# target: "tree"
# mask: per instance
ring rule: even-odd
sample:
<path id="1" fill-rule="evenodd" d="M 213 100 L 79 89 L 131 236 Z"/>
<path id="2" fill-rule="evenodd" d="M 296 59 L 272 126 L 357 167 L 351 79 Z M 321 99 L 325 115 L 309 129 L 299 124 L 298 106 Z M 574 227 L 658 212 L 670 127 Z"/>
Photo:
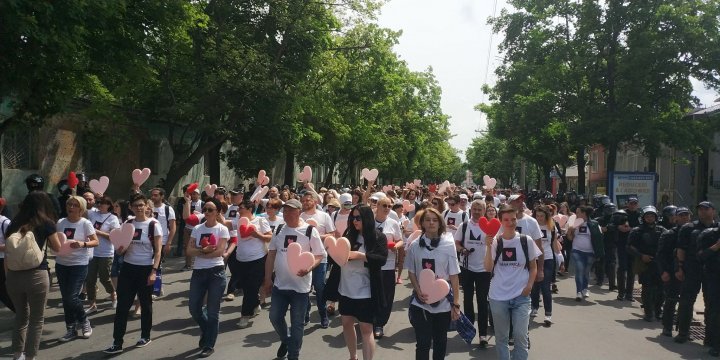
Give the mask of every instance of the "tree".
<path id="1" fill-rule="evenodd" d="M 517 184 L 520 176 L 519 172 L 521 167 L 519 156 L 510 150 L 509 141 L 505 139 L 493 137 L 491 134 L 486 133 L 473 139 L 471 144 L 466 153 L 467 164 L 469 168 L 475 175 L 475 182 L 482 185 L 482 177 L 485 175 L 496 178 L 500 187 L 509 188 Z"/>

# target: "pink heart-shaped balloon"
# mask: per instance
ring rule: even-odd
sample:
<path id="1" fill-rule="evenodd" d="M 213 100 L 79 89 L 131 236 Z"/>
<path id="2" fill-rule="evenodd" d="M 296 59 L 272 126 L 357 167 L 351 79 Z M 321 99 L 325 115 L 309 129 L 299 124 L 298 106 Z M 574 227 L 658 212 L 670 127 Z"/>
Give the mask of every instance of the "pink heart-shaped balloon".
<path id="1" fill-rule="evenodd" d="M 449 188 L 450 184 L 448 180 L 445 181 L 439 185 L 438 192 L 438 193 L 442 194 L 443 193 Z"/>
<path id="2" fill-rule="evenodd" d="M 382 191 L 386 193 L 393 190 L 393 186 L 391 185 L 386 185 L 382 187 Z"/>
<path id="3" fill-rule="evenodd" d="M 563 214 L 558 214 L 554 216 L 553 217 L 553 218 L 558 224 L 561 228 L 563 228 L 567 222 L 569 217 Z"/>
<path id="4" fill-rule="evenodd" d="M 210 197 L 214 197 L 216 189 L 217 191 L 218 186 L 215 184 L 206 184 L 204 188 L 205 193 Z"/>
<path id="5" fill-rule="evenodd" d="M 270 180 L 269 177 L 266 176 L 266 174 L 265 170 L 260 170 L 257 177 L 256 182 L 256 184 L 260 185 L 260 186 L 268 184 Z"/>
<path id="6" fill-rule="evenodd" d="M 436 279 L 435 273 L 430 269 L 425 269 L 421 270 L 419 277 L 419 283 L 421 291 L 429 297 L 426 303 L 431 304 L 439 301 L 446 297 L 449 292 L 450 287 L 447 281 L 443 279 Z"/>
<path id="7" fill-rule="evenodd" d="M 574 224 L 577 218 L 576 214 L 571 214 L 568 219 L 566 224 L 569 226 Z"/>
<path id="8" fill-rule="evenodd" d="M 60 241 L 61 245 L 59 251 L 55 252 L 57 256 L 67 256 L 71 254 L 75 249 L 71 248 L 72 244 L 78 242 L 75 240 L 68 240 L 66 236 L 63 232 L 57 232 L 57 235 Z"/>
<path id="9" fill-rule="evenodd" d="M 135 232 L 135 226 L 131 223 L 124 223 L 121 227 L 117 229 L 113 229 L 109 234 L 110 240 L 117 250 L 121 247 L 127 249 L 132 240 L 133 236 Z"/>
<path id="10" fill-rule="evenodd" d="M 254 202 L 255 201 L 263 199 L 269 190 L 270 189 L 266 186 L 261 186 L 263 187 L 257 187 L 255 191 L 251 197 L 250 196 L 250 200 Z"/>
<path id="11" fill-rule="evenodd" d="M 411 212 L 415 210 L 415 204 L 412 203 L 408 200 L 404 200 L 403 203 L 403 208 L 405 212 Z"/>
<path id="12" fill-rule="evenodd" d="M 325 238 L 324 244 L 330 257 L 340 266 L 344 266 L 348 262 L 349 258 L 350 248 L 350 243 L 348 239 L 344 237 L 341 237 L 337 239 L 331 236 Z"/>
<path id="13" fill-rule="evenodd" d="M 104 194 L 107 189 L 109 185 L 109 178 L 106 176 L 102 176 L 97 180 L 93 179 L 89 181 L 89 186 L 92 191 L 97 194 Z"/>
<path id="14" fill-rule="evenodd" d="M 298 179 L 302 182 L 308 182 L 312 180 L 312 170 L 309 166 L 305 166 L 302 171 L 302 172 L 298 174 Z"/>
<path id="15" fill-rule="evenodd" d="M 580 218 L 576 218 L 573 224 L 573 227 L 576 228 L 580 227 L 581 226 L 585 223 L 584 219 Z"/>
<path id="16" fill-rule="evenodd" d="M 376 169 L 372 169 L 368 171 L 365 178 L 366 179 L 369 181 L 375 181 L 377 178 L 379 174 L 378 170 Z"/>
<path id="17" fill-rule="evenodd" d="M 317 227 L 318 225 L 318 224 L 316 220 L 311 218 L 312 219 L 309 219 L 305 221 L 308 225 L 313 225 L 311 226 Z"/>
<path id="18" fill-rule="evenodd" d="M 406 181 L 405 188 L 408 189 L 416 189 L 415 184 L 407 182 Z"/>
<path id="19" fill-rule="evenodd" d="M 290 273 L 295 274 L 302 270 L 309 270 L 313 265 L 315 261 L 314 255 L 311 253 L 302 251 L 302 248 L 300 244 L 296 242 L 292 242 L 287 247 L 287 262 Z"/>
<path id="20" fill-rule="evenodd" d="M 413 182 L 416 187 L 420 187 L 422 182 L 420 179 L 415 179 Z"/>
<path id="21" fill-rule="evenodd" d="M 147 181 L 151 174 L 151 170 L 148 168 L 143 168 L 142 170 L 138 169 L 133 169 L 132 174 L 133 183 L 138 185 L 139 186 L 143 184 Z"/>

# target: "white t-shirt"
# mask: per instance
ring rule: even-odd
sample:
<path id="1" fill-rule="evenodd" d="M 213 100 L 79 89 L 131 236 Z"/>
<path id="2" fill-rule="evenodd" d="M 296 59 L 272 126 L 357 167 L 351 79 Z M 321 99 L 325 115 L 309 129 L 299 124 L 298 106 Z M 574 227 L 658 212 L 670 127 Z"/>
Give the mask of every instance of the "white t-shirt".
<path id="1" fill-rule="evenodd" d="M 2 215 L 0 215 L 0 246 L 4 246 L 5 244 L 5 232 L 10 225 L 11 225 L 11 220 L 6 217 Z M 5 255 L 5 251 L 1 252 L 0 253 L 0 259 L 4 259 Z"/>
<path id="2" fill-rule="evenodd" d="M 468 221 L 467 227 L 463 240 L 462 223 L 458 228 L 457 232 L 455 234 L 454 239 L 462 244 L 464 239 L 464 247 L 470 251 L 471 251 L 467 257 L 467 270 L 474 272 L 485 272 L 484 263 L 486 248 L 486 234 L 480 229 L 479 224 L 473 221 Z M 461 255 L 461 261 L 465 257 Z M 462 263 L 461 266 L 465 267 Z"/>
<path id="3" fill-rule="evenodd" d="M 524 213 L 522 218 L 517 220 L 516 232 L 527 235 L 531 240 L 537 240 L 542 238 L 542 232 L 540 231 L 540 227 L 536 219 Z"/>
<path id="4" fill-rule="evenodd" d="M 219 244 L 221 239 L 229 239 L 229 232 L 227 227 L 218 223 L 212 227 L 208 227 L 205 223 L 195 226 L 190 236 L 195 239 L 195 244 L 197 247 L 201 247 L 201 243 L 204 238 L 208 238 L 213 235 Z M 195 256 L 193 269 L 206 269 L 225 265 L 222 256 L 211 258 L 205 258 L 201 256 Z"/>
<path id="5" fill-rule="evenodd" d="M 269 227 L 270 225 L 271 232 L 275 233 L 275 229 L 281 224 L 284 224 L 285 222 L 283 217 L 282 214 L 278 213 L 277 215 L 276 213 L 276 219 L 272 222 L 268 217 L 264 218 L 267 220 Z"/>
<path id="6" fill-rule="evenodd" d="M 392 219 L 398 222 L 400 221 L 400 219 L 396 212 L 392 211 L 390 211 L 388 215 L 388 218 Z"/>
<path id="7" fill-rule="evenodd" d="M 306 221 L 310 219 L 314 219 L 317 223 L 317 229 L 320 235 L 324 235 L 330 233 L 334 233 L 335 229 L 334 223 L 331 217 L 326 213 L 318 210 L 317 209 L 313 215 L 309 215 L 308 213 L 304 212 L 300 216 L 302 220 Z M 327 263 L 327 257 L 325 256 L 321 262 L 323 263 Z"/>
<path id="8" fill-rule="evenodd" d="M 176 220 L 174 208 L 163 203 L 160 207 L 153 207 L 153 216 L 160 224 L 162 230 L 162 234 L 163 238 L 162 241 L 162 245 L 166 245 L 169 236 L 168 221 L 172 220 Z M 165 207 L 167 207 L 169 211 L 168 212 L 169 217 L 166 219 Z"/>
<path id="9" fill-rule="evenodd" d="M 95 230 L 91 222 L 87 218 L 82 218 L 78 221 L 74 223 L 69 221 L 67 218 L 60 219 L 56 226 L 57 231 L 64 233 L 68 240 L 75 240 L 81 242 L 87 242 L 89 236 L 95 234 Z M 77 248 L 71 250 L 69 254 L 64 256 L 56 255 L 56 263 L 66 266 L 73 266 L 88 265 L 90 256 L 87 248 Z"/>
<path id="10" fill-rule="evenodd" d="M 450 276 L 460 274 L 460 269 L 457 257 L 455 243 L 452 234 L 446 233 L 441 236 L 438 247 L 431 250 L 420 245 L 422 241 L 429 247 L 431 244 L 430 240 L 426 239 L 424 235 L 410 245 L 406 254 L 404 267 L 410 272 L 418 276 L 421 270 L 428 268 L 433 270 L 437 278 L 441 278 L 449 281 Z M 436 313 L 449 312 L 451 309 L 451 305 L 447 298 L 440 300 L 438 305 L 433 307 L 429 304 L 422 304 L 414 297 L 411 304 L 419 307 L 431 313 Z"/>
<path id="11" fill-rule="evenodd" d="M 583 224 L 575 229 L 575 235 L 572 242 L 572 249 L 580 251 L 587 253 L 594 253 L 591 240 L 591 235 L 590 230 L 587 223 L 583 223 Z"/>
<path id="12" fill-rule="evenodd" d="M 527 285 L 529 278 L 529 270 L 525 268 L 526 261 L 520 241 L 520 233 L 516 232 L 515 237 L 511 240 L 503 240 L 503 251 L 494 268 L 494 274 L 490 284 L 489 294 L 489 298 L 494 300 L 503 301 L 513 299 L 519 296 Z M 528 236 L 526 236 L 528 244 L 528 257 L 529 261 L 535 261 L 541 253 L 534 241 Z M 497 249 L 497 241 L 494 241 L 492 247 L 492 258 L 494 260 Z"/>
<path id="13" fill-rule="evenodd" d="M 349 216 L 351 213 L 351 211 L 349 211 L 345 214 L 344 214 L 339 210 L 334 213 L 333 213 L 331 217 L 333 218 L 335 227 L 339 234 L 339 236 L 343 236 L 348 226 L 348 220 Z"/>
<path id="14" fill-rule="evenodd" d="M 375 222 L 376 228 L 386 235 L 388 243 L 402 241 L 403 239 L 401 230 L 398 222 L 388 217 L 382 222 L 378 222 L 376 219 Z M 386 263 L 382 266 L 381 270 L 394 270 L 396 266 L 396 256 L 395 251 L 389 249 Z"/>
<path id="15" fill-rule="evenodd" d="M 341 276 L 338 290 L 341 295 L 353 299 L 367 299 L 371 298 L 371 289 L 369 272 L 369 268 L 366 267 L 364 261 L 359 259 L 349 260 L 341 269 Z M 366 253 L 366 249 L 362 235 L 359 235 L 357 242 L 361 245 L 357 252 Z"/>
<path id="16" fill-rule="evenodd" d="M 190 204 L 190 214 L 194 214 L 198 216 L 202 214 L 202 202 L 203 201 L 199 200 L 195 202 L 191 201 Z M 186 223 L 185 228 L 191 230 L 195 229 L 193 228 L 195 227 Z"/>
<path id="17" fill-rule="evenodd" d="M 449 227 L 451 225 L 456 227 L 459 229 L 463 222 L 469 218 L 468 214 L 461 210 L 454 212 L 450 210 L 446 210 L 443 214 L 444 220 Z M 456 230 L 450 229 L 448 227 L 448 232 L 454 234 Z"/>
<path id="18" fill-rule="evenodd" d="M 238 233 L 238 239 L 237 244 L 236 259 L 241 262 L 248 262 L 260 259 L 267 254 L 266 246 L 264 241 L 253 236 L 247 237 L 243 237 Z M 254 217 L 250 222 L 255 228 L 258 233 L 265 234 L 271 232 L 271 228 L 267 221 L 267 219 L 263 217 Z"/>
<path id="19" fill-rule="evenodd" d="M 88 217 L 94 228 L 101 231 L 108 233 L 114 229 L 120 228 L 119 219 L 114 214 L 110 213 L 103 214 L 98 211 L 88 212 Z M 92 248 L 94 257 L 111 258 L 114 256 L 114 247 L 109 238 L 98 235 L 99 244 L 96 248 Z"/>
<path id="20" fill-rule="evenodd" d="M 275 278 L 274 286 L 281 290 L 291 290 L 300 293 L 309 293 L 311 287 L 312 271 L 302 277 L 298 277 L 296 273 L 290 273 L 287 262 L 287 245 L 292 242 L 296 242 L 301 245 L 303 251 L 308 251 L 316 255 L 327 256 L 326 252 L 321 240 L 320 235 L 316 227 L 313 228 L 309 239 L 306 235 L 308 224 L 302 223 L 296 228 L 294 228 L 284 225 L 279 233 L 273 235 L 272 239 L 268 247 L 270 251 L 276 251 L 276 255 L 274 264 Z"/>
<path id="21" fill-rule="evenodd" d="M 542 235 L 543 254 L 545 260 L 551 259 L 553 258 L 552 241 L 553 241 L 552 236 L 552 229 L 548 229 L 546 225 L 542 225 L 540 228 Z"/>
<path id="22" fill-rule="evenodd" d="M 231 237 L 237 237 L 238 235 L 239 219 L 240 217 L 238 207 L 239 209 L 239 205 L 230 205 L 225 215 L 226 220 L 231 220 L 232 225 L 229 229 L 229 233 Z"/>
<path id="23" fill-rule="evenodd" d="M 134 265 L 143 266 L 153 265 L 153 258 L 154 254 L 152 241 L 149 237 L 149 233 L 148 229 L 151 221 L 155 221 L 154 228 L 154 236 L 158 236 L 162 234 L 162 228 L 157 219 L 147 219 L 141 222 L 134 219 L 132 223 L 135 227 L 135 231 L 131 243 L 124 255 L 124 262 L 126 262 Z"/>

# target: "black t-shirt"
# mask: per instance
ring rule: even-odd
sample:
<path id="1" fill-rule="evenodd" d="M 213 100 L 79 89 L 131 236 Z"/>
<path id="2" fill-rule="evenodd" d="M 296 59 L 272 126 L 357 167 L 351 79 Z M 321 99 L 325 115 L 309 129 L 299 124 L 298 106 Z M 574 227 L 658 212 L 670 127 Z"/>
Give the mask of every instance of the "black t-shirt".
<path id="1" fill-rule="evenodd" d="M 37 243 L 39 247 L 44 254 L 43 259 L 40 265 L 36 269 L 48 270 L 48 268 L 46 244 L 48 237 L 56 232 L 55 224 L 49 222 L 38 226 L 33 229 L 33 233 Z"/>

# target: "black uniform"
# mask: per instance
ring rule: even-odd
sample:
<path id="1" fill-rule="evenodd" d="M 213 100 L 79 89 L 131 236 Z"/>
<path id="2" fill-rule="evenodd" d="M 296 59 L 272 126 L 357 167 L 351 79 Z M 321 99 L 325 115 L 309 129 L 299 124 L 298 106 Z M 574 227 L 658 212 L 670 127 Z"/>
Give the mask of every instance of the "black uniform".
<path id="1" fill-rule="evenodd" d="M 670 277 L 669 281 L 663 283 L 664 295 L 665 298 L 663 308 L 663 333 L 671 334 L 675 311 L 679 298 L 681 283 L 675 276 L 676 268 L 675 255 L 675 251 L 677 244 L 678 234 L 680 230 L 681 226 L 676 226 L 662 234 L 658 248 L 656 258 L 656 262 L 658 266 L 658 270 L 660 274 L 667 273 Z"/>
<path id="2" fill-rule="evenodd" d="M 616 281 L 617 245 L 617 233 L 616 235 L 617 227 L 612 222 L 612 215 L 607 215 L 597 219 L 600 226 L 606 228 L 606 230 L 603 234 L 604 254 L 596 265 L 596 277 L 598 286 L 601 286 L 604 281 L 604 277 L 607 276 L 610 291 L 617 290 Z"/>
<path id="3" fill-rule="evenodd" d="M 703 291 L 706 302 L 705 301 L 706 311 L 705 342 L 711 346 L 711 354 L 717 356 L 720 352 L 720 319 L 720 257 L 717 251 L 710 248 L 720 241 L 720 230 L 717 226 L 713 228 L 704 230 L 698 237 L 697 245 L 698 251 L 697 257 L 702 265 L 703 277 Z"/>
<path id="4" fill-rule="evenodd" d="M 661 281 L 657 263 L 654 258 L 657 254 L 658 246 L 661 235 L 667 230 L 660 225 L 650 224 L 641 224 L 630 232 L 628 239 L 630 250 L 637 258 L 633 264 L 639 277 L 639 282 L 642 286 L 642 292 L 641 296 L 646 320 L 652 320 L 653 315 L 659 318 L 662 311 L 662 294 Z M 646 263 L 641 260 L 641 255 L 650 255 L 653 259 Z"/>

